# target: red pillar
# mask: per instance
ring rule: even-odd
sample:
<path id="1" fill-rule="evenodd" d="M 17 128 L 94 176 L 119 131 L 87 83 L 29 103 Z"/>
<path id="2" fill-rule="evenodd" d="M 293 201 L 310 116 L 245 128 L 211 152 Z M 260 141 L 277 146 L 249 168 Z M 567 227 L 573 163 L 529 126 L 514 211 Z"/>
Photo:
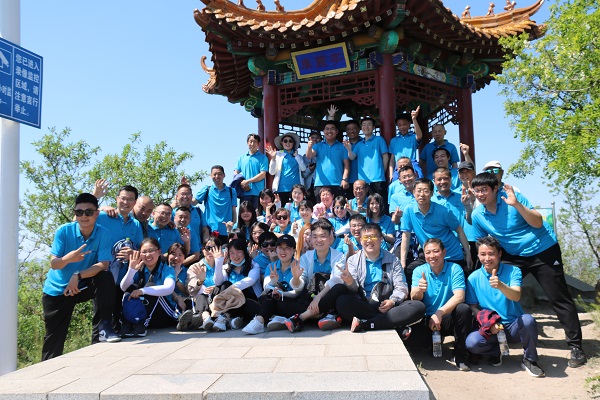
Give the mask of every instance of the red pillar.
<path id="1" fill-rule="evenodd" d="M 259 147 L 259 151 L 264 153 L 264 149 L 265 145 L 264 146 L 265 141 L 264 130 L 264 117 L 262 116 L 257 119 L 258 123 L 258 130 L 257 134 L 258 134 L 261 140 Z"/>
<path id="2" fill-rule="evenodd" d="M 271 70 L 267 75 L 263 76 L 263 113 L 264 129 L 263 133 L 264 139 L 264 147 L 270 146 L 274 148 L 274 140 L 279 134 L 279 127 L 278 92 L 276 82 L 273 75 L 270 80 L 268 75 L 271 75 Z M 272 186 L 273 176 L 267 173 L 266 187 L 271 188 Z"/>
<path id="3" fill-rule="evenodd" d="M 460 142 L 469 145 L 470 149 L 470 154 L 473 161 L 475 164 L 475 154 L 474 131 L 472 105 L 472 94 L 470 88 L 463 88 L 461 91 L 459 103 L 459 113 L 460 117 L 459 128 L 459 136 Z M 460 159 L 463 159 L 462 154 Z"/>
<path id="4" fill-rule="evenodd" d="M 395 96 L 394 73 L 394 68 L 391 54 L 383 54 L 383 65 L 378 67 L 379 91 L 379 113 L 381 134 L 385 139 L 388 144 L 395 135 Z"/>

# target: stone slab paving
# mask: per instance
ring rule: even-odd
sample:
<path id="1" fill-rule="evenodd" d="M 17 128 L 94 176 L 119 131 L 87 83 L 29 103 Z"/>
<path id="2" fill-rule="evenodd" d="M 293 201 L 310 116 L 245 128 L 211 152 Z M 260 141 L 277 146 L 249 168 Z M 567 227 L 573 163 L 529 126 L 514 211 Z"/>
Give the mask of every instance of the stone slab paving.
<path id="1" fill-rule="evenodd" d="M 270 332 L 250 337 L 239 331 L 214 333 L 161 330 L 149 331 L 148 337 L 125 340 L 119 343 L 100 343 L 0 377 L 0 400 L 38 399 L 43 400 L 119 400 L 142 399 L 146 400 L 179 399 L 251 400 L 296 399 L 392 399 L 427 400 L 431 396 L 408 353 L 395 331 L 351 333 L 347 329 L 323 332 L 312 326 L 304 331 L 293 335 L 286 331 Z"/>

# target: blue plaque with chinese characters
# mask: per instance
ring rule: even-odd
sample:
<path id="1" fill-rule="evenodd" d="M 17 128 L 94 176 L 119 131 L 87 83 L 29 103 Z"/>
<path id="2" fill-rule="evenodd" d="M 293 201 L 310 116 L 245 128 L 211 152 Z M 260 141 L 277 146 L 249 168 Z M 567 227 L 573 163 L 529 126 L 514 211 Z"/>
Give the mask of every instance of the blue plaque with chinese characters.
<path id="1" fill-rule="evenodd" d="M 299 79 L 336 74 L 349 71 L 351 68 L 345 43 L 340 43 L 314 49 L 299 51 L 291 54 L 296 74 Z"/>
<path id="2" fill-rule="evenodd" d="M 41 127 L 42 81 L 43 58 L 0 37 L 0 117 L 9 119 L 39 128 Z"/>

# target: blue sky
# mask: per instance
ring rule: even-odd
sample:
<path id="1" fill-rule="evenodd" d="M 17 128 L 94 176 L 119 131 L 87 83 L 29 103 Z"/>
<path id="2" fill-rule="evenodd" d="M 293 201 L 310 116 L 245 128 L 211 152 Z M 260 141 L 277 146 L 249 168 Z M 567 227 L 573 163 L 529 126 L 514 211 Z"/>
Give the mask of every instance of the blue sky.
<path id="1" fill-rule="evenodd" d="M 206 170 L 215 164 L 223 164 L 230 179 L 237 159 L 246 149 L 245 138 L 248 133 L 257 131 L 257 121 L 239 105 L 229 103 L 225 97 L 205 94 L 201 87 L 208 77 L 200 67 L 201 55 L 210 56 L 203 32 L 193 19 L 194 8 L 203 8 L 203 3 L 195 0 L 159 1 L 109 1 L 100 2 L 73 1 L 47 2 L 21 0 L 21 46 L 44 57 L 44 73 L 42 130 L 21 125 L 21 159 L 37 159 L 31 143 L 51 127 L 72 129 L 71 140 L 83 139 L 94 146 L 101 146 L 103 154 L 118 152 L 133 132 L 141 131 L 144 146 L 164 140 L 177 151 L 190 151 L 196 156 L 185 168 L 189 170 Z M 505 168 L 517 160 L 522 144 L 514 138 L 503 110 L 503 100 L 495 83 L 473 95 L 477 163 L 481 167 L 488 160 L 500 160 Z M 534 205 L 549 206 L 552 199 L 539 174 L 520 181 L 509 176 L 505 181 L 517 185 Z M 467 2 L 448 0 L 443 3 L 459 16 Z M 484 15 L 489 1 L 471 5 L 471 15 Z M 458 144 L 458 127 L 448 125 L 448 140 Z M 308 2 L 281 0 L 285 8 L 301 8 Z M 538 23 L 546 21 L 549 7 L 545 4 L 535 18 Z M 517 6 L 525 7 L 535 0 L 521 0 Z M 254 0 L 245 0 L 247 6 L 254 7 Z M 267 9 L 273 9 L 272 2 L 266 1 Z M 495 12 L 503 11 L 499 1 Z M 21 179 L 21 192 L 27 184 Z"/>

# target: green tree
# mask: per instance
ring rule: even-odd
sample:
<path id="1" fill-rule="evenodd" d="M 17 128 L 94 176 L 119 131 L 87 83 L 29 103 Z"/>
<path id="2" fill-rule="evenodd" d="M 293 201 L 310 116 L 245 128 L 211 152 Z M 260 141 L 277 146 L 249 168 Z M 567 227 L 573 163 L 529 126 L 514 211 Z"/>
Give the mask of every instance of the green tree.
<path id="1" fill-rule="evenodd" d="M 539 165 L 543 166 L 545 176 L 561 185 L 575 184 L 580 188 L 600 178 L 600 51 L 600 14 L 598 1 L 570 0 L 550 7 L 551 15 L 547 23 L 543 37 L 531 42 L 526 35 L 504 38 L 501 42 L 507 50 L 507 60 L 504 64 L 502 75 L 496 77 L 506 97 L 505 109 L 515 130 L 515 136 L 526 144 L 519 161 L 510 168 L 509 172 L 519 177 L 529 174 Z"/>
<path id="2" fill-rule="evenodd" d="M 71 132 L 68 127 L 57 133 L 56 128 L 50 128 L 48 133 L 39 140 L 32 143 L 36 151 L 42 157 L 39 162 L 25 160 L 21 162 L 21 170 L 26 180 L 32 184 L 32 188 L 26 191 L 20 207 L 22 232 L 26 238 L 26 242 L 31 249 L 44 249 L 51 246 L 55 231 L 61 224 L 71 221 L 73 216 L 72 210 L 75 196 L 87 187 L 88 176 L 87 172 L 99 150 L 99 147 L 92 147 L 86 142 L 81 140 L 73 143 L 67 142 Z"/>
<path id="3" fill-rule="evenodd" d="M 207 174 L 203 171 L 186 174 L 181 165 L 193 158 L 193 154 L 188 152 L 178 153 L 173 148 L 168 148 L 166 142 L 162 141 L 152 146 L 147 146 L 141 151 L 137 148 L 141 143 L 141 134 L 137 132 L 130 137 L 130 142 L 124 146 L 120 154 L 108 154 L 100 161 L 96 163 L 89 173 L 90 179 L 89 183 L 92 187 L 96 179 L 105 179 L 111 183 L 106 198 L 112 201 L 116 198 L 118 188 L 127 184 L 136 187 L 141 195 L 151 196 L 155 203 L 170 201 L 174 196 L 181 177 L 185 175 L 192 185 L 203 179 Z"/>

